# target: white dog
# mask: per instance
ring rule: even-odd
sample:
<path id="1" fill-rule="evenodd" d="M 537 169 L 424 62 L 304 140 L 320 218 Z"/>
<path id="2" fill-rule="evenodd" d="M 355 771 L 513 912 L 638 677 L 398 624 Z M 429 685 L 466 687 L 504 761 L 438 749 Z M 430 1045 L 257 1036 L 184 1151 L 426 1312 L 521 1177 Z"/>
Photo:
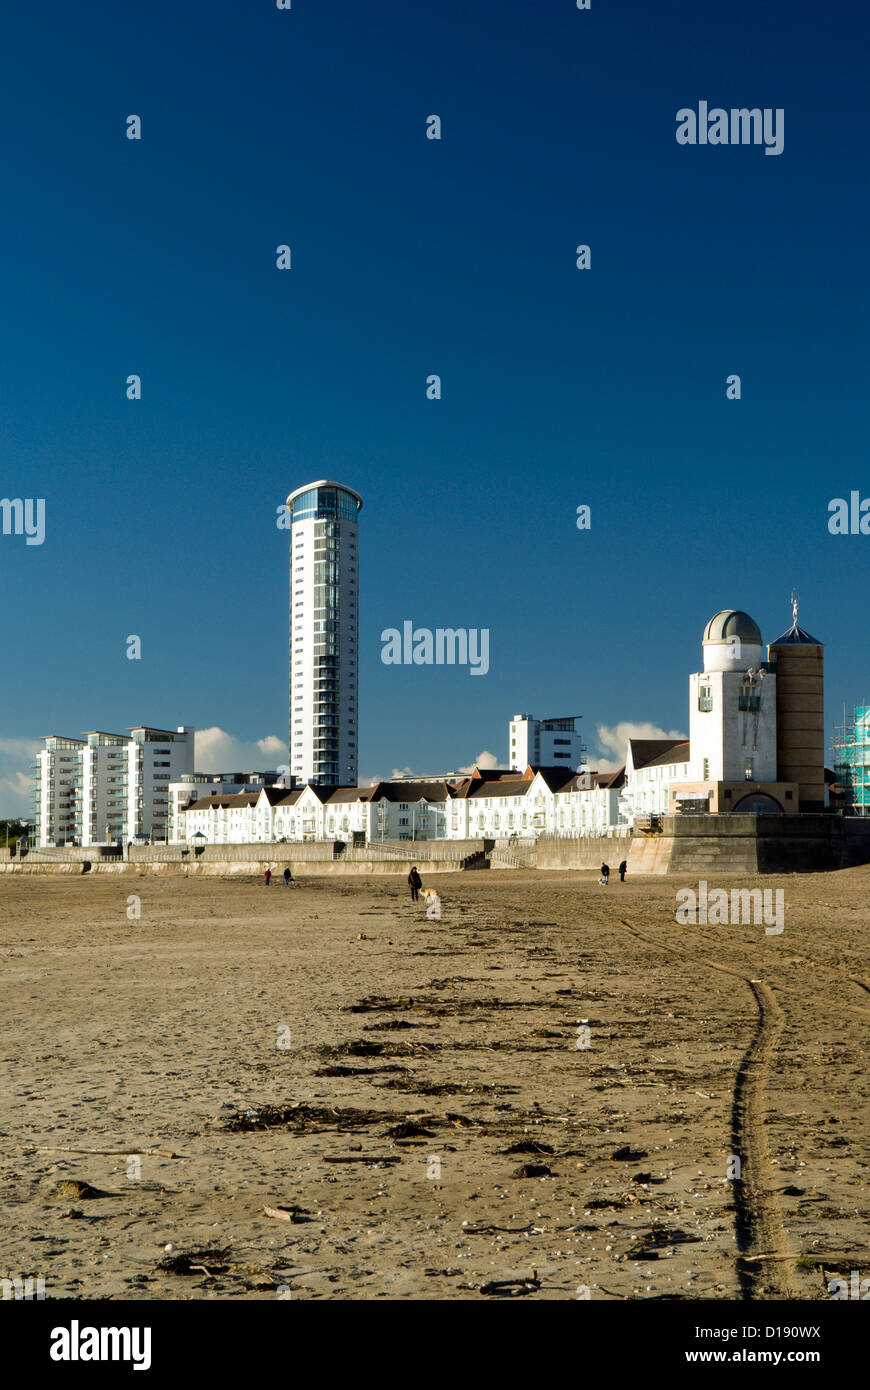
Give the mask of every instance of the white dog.
<path id="1" fill-rule="evenodd" d="M 435 889 L 425 887 L 422 891 L 422 895 L 426 903 L 426 915 L 428 919 L 440 920 L 441 916 L 441 902 L 440 897 Z"/>

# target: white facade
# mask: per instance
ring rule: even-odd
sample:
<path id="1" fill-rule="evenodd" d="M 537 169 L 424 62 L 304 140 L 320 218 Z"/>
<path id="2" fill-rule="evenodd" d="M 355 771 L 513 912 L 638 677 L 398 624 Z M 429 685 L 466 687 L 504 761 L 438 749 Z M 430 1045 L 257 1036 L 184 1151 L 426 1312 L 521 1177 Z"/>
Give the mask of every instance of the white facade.
<path id="1" fill-rule="evenodd" d="M 289 686 L 289 766 L 297 782 L 337 786 L 355 785 L 357 779 L 358 685 L 358 515 L 363 499 L 343 485 L 323 480 L 293 491 L 287 499 L 290 521 L 290 663 Z"/>
<path id="2" fill-rule="evenodd" d="M 707 671 L 690 676 L 690 737 L 692 753 L 689 780 L 708 782 L 746 780 L 773 782 L 777 781 L 776 678 L 775 673 L 757 669 L 745 672 Z"/>
<path id="3" fill-rule="evenodd" d="M 183 812 L 197 801 L 209 795 L 259 792 L 260 788 L 284 783 L 287 779 L 281 778 L 277 772 L 249 772 L 245 773 L 191 773 L 183 775 L 180 780 L 169 783 L 168 791 L 168 842 L 174 844 L 181 843 L 185 840 Z"/>
<path id="4" fill-rule="evenodd" d="M 722 610 L 709 621 L 703 635 L 703 671 L 689 675 L 689 740 L 630 740 L 626 758 L 626 778 L 621 803 L 623 816 L 633 825 L 639 817 L 668 814 L 675 803 L 685 809 L 729 810 L 740 802 L 740 792 L 723 784 L 766 784 L 770 790 L 777 790 L 777 740 L 776 675 L 764 659 L 764 649 L 758 624 L 743 610 Z M 792 794 L 783 783 L 782 795 L 787 798 Z"/>
<path id="5" fill-rule="evenodd" d="M 297 841 L 351 841 L 355 833 L 367 834 L 369 823 L 369 805 L 359 799 L 356 789 L 340 789 L 329 796 L 326 802 L 322 802 L 314 787 L 308 786 L 287 796 L 274 807 L 273 833 L 276 840 Z"/>
<path id="6" fill-rule="evenodd" d="M 516 714 L 509 725 L 509 767 L 520 772 L 529 766 L 563 767 L 578 772 L 585 761 L 585 746 L 575 727 L 577 716 L 538 720 L 527 714 Z"/>
<path id="7" fill-rule="evenodd" d="M 41 846 L 67 843 L 76 836 L 77 813 L 79 811 L 83 740 L 51 736 L 44 739 L 44 746 L 37 755 L 33 765 L 34 783 L 34 815 L 36 844 Z"/>
<path id="8" fill-rule="evenodd" d="M 559 836 L 601 836 L 629 827 L 621 812 L 620 801 L 624 777 L 621 771 L 617 773 L 582 772 L 575 780 L 575 784 L 555 794 L 553 833 Z"/>
<path id="9" fill-rule="evenodd" d="M 628 743 L 625 768 L 625 782 L 620 797 L 620 813 L 625 823 L 632 826 L 639 817 L 668 814 L 671 786 L 686 780 L 690 746 L 688 741 L 671 739 L 639 740 L 631 739 Z"/>
<path id="10" fill-rule="evenodd" d="M 258 791 L 219 793 L 205 797 L 180 813 L 180 839 L 188 843 L 231 844 L 246 844 L 271 841 L 272 816 L 270 794 L 275 795 L 274 789 L 262 788 Z"/>
<path id="11" fill-rule="evenodd" d="M 533 838 L 543 835 L 604 835 L 626 827 L 620 819 L 619 794 L 623 774 L 561 774 L 553 769 L 527 769 L 524 774 L 484 771 L 450 782 L 385 781 L 367 788 L 319 788 L 312 785 L 288 791 L 274 785 L 257 791 L 206 796 L 179 814 L 182 838 L 189 843 L 238 844 L 350 840 L 356 835 L 371 845 L 381 841 L 410 841 Z"/>
<path id="12" fill-rule="evenodd" d="M 126 842 L 145 835 L 161 842 L 169 837 L 169 783 L 192 771 L 194 754 L 194 728 L 180 725 L 174 732 L 136 725 L 125 735 L 93 730 L 80 740 L 48 736 L 34 763 L 36 845 L 47 846 L 71 842 L 82 846 Z"/>

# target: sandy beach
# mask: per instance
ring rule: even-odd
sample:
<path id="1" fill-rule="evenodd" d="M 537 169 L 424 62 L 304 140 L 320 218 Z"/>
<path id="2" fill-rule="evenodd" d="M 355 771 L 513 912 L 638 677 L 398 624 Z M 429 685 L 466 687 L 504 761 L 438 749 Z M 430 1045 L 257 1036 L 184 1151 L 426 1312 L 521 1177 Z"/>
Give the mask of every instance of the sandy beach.
<path id="1" fill-rule="evenodd" d="M 476 1299 L 517 1295 L 545 1299 L 826 1299 L 835 1272 L 870 1271 L 866 1041 L 870 870 L 710 884 L 785 890 L 785 931 L 774 936 L 755 926 L 677 926 L 674 878 L 597 885 L 594 874 L 505 871 L 438 875 L 442 920 L 411 904 L 402 878 L 305 879 L 289 889 L 252 878 L 8 875 L 0 885 L 3 1086 L 0 1143 L 4 1208 L 0 1277 L 44 1279 L 47 1299 Z M 139 897 L 141 916 L 128 918 L 129 896 Z"/>

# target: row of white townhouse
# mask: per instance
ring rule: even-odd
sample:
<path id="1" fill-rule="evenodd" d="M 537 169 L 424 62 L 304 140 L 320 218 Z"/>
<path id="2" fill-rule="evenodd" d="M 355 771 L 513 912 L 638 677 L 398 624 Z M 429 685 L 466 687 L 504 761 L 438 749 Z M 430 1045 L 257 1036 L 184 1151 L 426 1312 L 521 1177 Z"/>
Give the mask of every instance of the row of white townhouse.
<path id="1" fill-rule="evenodd" d="M 529 767 L 524 772 L 475 768 L 471 775 L 453 779 L 383 781 L 367 787 L 327 787 L 311 785 L 290 789 L 277 785 L 199 796 L 199 790 L 184 782 L 173 787 L 174 805 L 172 840 L 177 843 L 237 844 L 338 840 L 374 843 L 380 840 L 446 840 L 530 838 L 541 835 L 596 836 L 628 824 L 621 817 L 619 803 L 624 773 L 573 772 L 567 768 Z"/>

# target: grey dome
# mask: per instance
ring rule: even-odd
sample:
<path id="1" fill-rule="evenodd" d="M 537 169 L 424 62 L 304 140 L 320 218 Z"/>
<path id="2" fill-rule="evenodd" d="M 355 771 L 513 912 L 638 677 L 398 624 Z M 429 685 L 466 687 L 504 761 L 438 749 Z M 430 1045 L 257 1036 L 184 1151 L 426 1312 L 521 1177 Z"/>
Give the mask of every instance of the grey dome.
<path id="1" fill-rule="evenodd" d="M 720 610 L 705 626 L 703 642 L 724 642 L 736 637 L 742 642 L 751 645 L 761 645 L 762 641 L 761 632 L 754 620 L 743 610 Z"/>

